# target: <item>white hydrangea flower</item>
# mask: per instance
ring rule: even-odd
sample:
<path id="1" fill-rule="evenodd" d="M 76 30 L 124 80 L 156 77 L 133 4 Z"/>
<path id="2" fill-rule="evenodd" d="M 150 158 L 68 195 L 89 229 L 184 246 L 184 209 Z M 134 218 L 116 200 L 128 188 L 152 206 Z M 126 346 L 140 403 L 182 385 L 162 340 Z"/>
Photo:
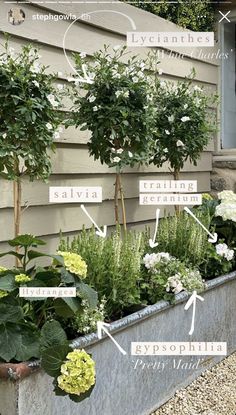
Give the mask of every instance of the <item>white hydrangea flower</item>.
<path id="1" fill-rule="evenodd" d="M 190 117 L 187 116 L 183 116 L 181 119 L 182 122 L 185 122 L 190 121 Z"/>

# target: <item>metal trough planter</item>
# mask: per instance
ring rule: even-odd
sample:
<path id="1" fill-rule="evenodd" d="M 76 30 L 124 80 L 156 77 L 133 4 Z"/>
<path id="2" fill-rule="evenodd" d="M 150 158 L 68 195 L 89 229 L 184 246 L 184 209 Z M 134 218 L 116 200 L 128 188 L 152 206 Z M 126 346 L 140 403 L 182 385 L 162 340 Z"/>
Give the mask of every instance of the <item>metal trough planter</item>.
<path id="1" fill-rule="evenodd" d="M 127 355 L 121 354 L 108 336 L 99 341 L 96 334 L 88 335 L 75 340 L 72 344 L 78 348 L 85 348 L 92 353 L 96 362 L 97 380 L 96 386 L 89 398 L 78 404 L 73 403 L 68 397 L 56 397 L 52 390 L 52 379 L 39 369 L 25 378 L 24 375 L 35 371 L 35 367 L 31 367 L 30 371 L 25 369 L 22 371 L 0 365 L 0 415 L 129 415 L 148 415 L 171 397 L 177 389 L 188 384 L 205 370 L 225 357 L 221 356 L 131 356 L 131 342 L 143 341 L 148 342 L 174 341 L 197 342 L 227 342 L 228 350 L 227 355 L 236 350 L 236 271 L 225 276 L 216 278 L 208 282 L 206 291 L 202 295 L 205 301 L 197 306 L 196 322 L 194 334 L 190 338 L 188 334 L 191 324 L 192 310 L 184 311 L 184 304 L 187 300 L 188 296 L 182 293 L 177 296 L 175 305 L 170 305 L 163 300 L 116 322 L 111 325 L 111 333 L 122 347 L 127 351 Z M 13 378 L 20 378 L 16 380 L 4 379 L 9 372 Z"/>

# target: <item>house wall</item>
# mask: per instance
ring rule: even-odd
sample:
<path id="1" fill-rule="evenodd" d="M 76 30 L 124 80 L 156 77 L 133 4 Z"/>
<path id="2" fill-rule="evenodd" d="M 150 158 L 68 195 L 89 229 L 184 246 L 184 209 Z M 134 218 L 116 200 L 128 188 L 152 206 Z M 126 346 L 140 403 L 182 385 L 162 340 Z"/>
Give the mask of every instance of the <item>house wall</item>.
<path id="1" fill-rule="evenodd" d="M 43 3 L 37 5 L 23 4 L 22 7 L 26 15 L 26 21 L 19 26 L 12 26 L 7 20 L 7 14 L 11 6 L 7 4 L 1 4 L 0 15 L 0 40 L 3 40 L 3 31 L 11 35 L 10 45 L 18 51 L 23 44 L 33 43 L 39 47 L 43 63 L 49 66 L 49 72 L 61 72 L 57 82 L 66 83 L 71 69 L 65 58 L 62 47 L 63 36 L 69 25 L 68 21 L 52 21 L 32 20 L 32 15 L 43 14 L 72 13 L 79 17 L 81 13 L 97 12 L 90 15 L 91 20 L 76 22 L 68 33 L 66 40 L 66 46 L 69 57 L 72 51 L 84 51 L 90 56 L 105 44 L 116 45 L 125 43 L 126 31 L 133 30 L 129 19 L 131 18 L 139 31 L 178 31 L 183 30 L 172 23 L 129 5 L 123 3 L 109 4 L 49 4 Z M 48 204 L 48 185 L 58 186 L 62 185 L 73 186 L 103 186 L 103 203 L 99 205 L 92 205 L 88 207 L 89 211 L 99 225 L 114 226 L 113 196 L 114 190 L 114 170 L 110 169 L 89 157 L 87 147 L 88 134 L 71 128 L 65 131 L 57 143 L 57 151 L 52 157 L 53 173 L 48 184 L 44 184 L 40 182 L 29 183 L 25 181 L 23 187 L 23 205 L 28 203 L 29 207 L 24 213 L 22 219 L 22 233 L 32 233 L 42 237 L 48 242 L 47 248 L 51 253 L 56 249 L 60 230 L 67 235 L 72 235 L 81 229 L 83 224 L 87 227 L 91 226 L 90 222 L 81 210 L 77 204 Z M 160 65 L 163 70 L 162 78 L 175 80 L 182 79 L 190 73 L 193 66 L 196 70 L 196 83 L 205 87 L 208 93 L 216 92 L 218 78 L 218 63 L 202 55 L 202 51 L 198 47 L 193 50 L 186 48 L 173 48 L 173 53 L 182 54 L 174 58 L 169 57 L 170 50 L 164 49 Z M 124 188 L 126 196 L 127 218 L 129 225 L 142 228 L 145 223 L 153 223 L 155 216 L 155 207 L 139 207 L 138 200 L 138 179 L 161 179 L 170 178 L 169 166 L 165 164 L 160 170 L 154 166 L 131 169 L 126 169 L 124 173 Z M 7 248 L 6 241 L 13 236 L 13 208 L 12 183 L 0 179 L 1 196 L 0 201 L 0 250 Z M 186 179 L 197 179 L 199 192 L 210 191 L 210 173 L 212 169 L 212 158 L 213 144 L 211 143 L 203 153 L 196 167 L 186 163 L 181 178 Z M 150 49 L 146 48 L 132 48 L 131 53 L 138 53 L 144 58 Z M 186 55 L 193 53 L 191 58 Z M 209 54 L 212 48 L 208 48 Z"/>

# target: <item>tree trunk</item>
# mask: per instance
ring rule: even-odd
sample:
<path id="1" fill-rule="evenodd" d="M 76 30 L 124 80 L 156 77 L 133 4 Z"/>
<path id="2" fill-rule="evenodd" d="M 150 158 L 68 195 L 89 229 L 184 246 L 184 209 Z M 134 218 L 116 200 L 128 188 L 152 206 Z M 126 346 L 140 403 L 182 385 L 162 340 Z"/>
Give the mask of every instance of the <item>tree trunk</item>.
<path id="1" fill-rule="evenodd" d="M 119 191 L 121 200 L 122 214 L 123 223 L 124 231 L 127 231 L 127 224 L 126 215 L 125 202 L 123 188 L 122 186 L 121 175 L 119 172 L 118 175 Z"/>
<path id="2" fill-rule="evenodd" d="M 173 174 L 174 178 L 174 180 L 179 180 L 179 170 L 174 170 Z M 176 205 L 174 206 L 176 215 L 179 215 L 180 211 L 180 206 L 178 205 Z"/>
<path id="3" fill-rule="evenodd" d="M 114 203 L 115 215 L 115 219 L 116 225 L 119 225 L 119 203 L 118 199 L 119 187 L 119 176 L 118 178 L 119 173 L 118 172 L 116 173 L 115 188 Z"/>
<path id="4" fill-rule="evenodd" d="M 15 179 L 13 183 L 14 203 L 14 237 L 17 237 L 20 233 L 21 213 L 21 203 L 22 193 L 21 180 L 19 175 L 16 181 Z M 20 262 L 17 257 L 15 260 L 15 266 L 18 267 L 20 266 Z M 19 248 L 17 246 L 16 249 L 15 249 L 17 253 L 19 252 Z"/>

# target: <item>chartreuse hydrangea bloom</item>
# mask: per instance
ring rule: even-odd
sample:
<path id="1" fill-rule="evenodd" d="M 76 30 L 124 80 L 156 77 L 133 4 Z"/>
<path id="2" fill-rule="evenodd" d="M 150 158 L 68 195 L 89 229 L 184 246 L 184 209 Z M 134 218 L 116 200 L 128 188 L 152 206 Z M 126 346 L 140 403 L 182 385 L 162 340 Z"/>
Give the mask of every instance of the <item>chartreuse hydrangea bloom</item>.
<path id="1" fill-rule="evenodd" d="M 6 269 L 8 268 L 6 268 L 2 266 L 0 266 L 0 273 L 8 270 Z"/>
<path id="2" fill-rule="evenodd" d="M 62 256 L 64 260 L 65 267 L 68 271 L 81 277 L 81 278 L 85 278 L 87 274 L 87 265 L 85 261 L 83 260 L 81 256 L 75 253 L 66 252 L 58 251 L 58 254 Z"/>
<path id="3" fill-rule="evenodd" d="M 8 294 L 8 292 L 1 290 L 0 291 L 0 298 L 6 297 Z"/>
<path id="4" fill-rule="evenodd" d="M 61 375 L 57 379 L 58 385 L 61 389 L 70 394 L 80 395 L 88 391 L 95 383 L 95 363 L 91 356 L 83 350 L 78 349 L 71 352 L 67 354 L 67 360 L 61 367 Z"/>
<path id="5" fill-rule="evenodd" d="M 31 281 L 31 278 L 25 274 L 21 273 L 23 274 L 19 274 L 15 276 L 15 282 L 20 283 L 25 283 Z"/>

